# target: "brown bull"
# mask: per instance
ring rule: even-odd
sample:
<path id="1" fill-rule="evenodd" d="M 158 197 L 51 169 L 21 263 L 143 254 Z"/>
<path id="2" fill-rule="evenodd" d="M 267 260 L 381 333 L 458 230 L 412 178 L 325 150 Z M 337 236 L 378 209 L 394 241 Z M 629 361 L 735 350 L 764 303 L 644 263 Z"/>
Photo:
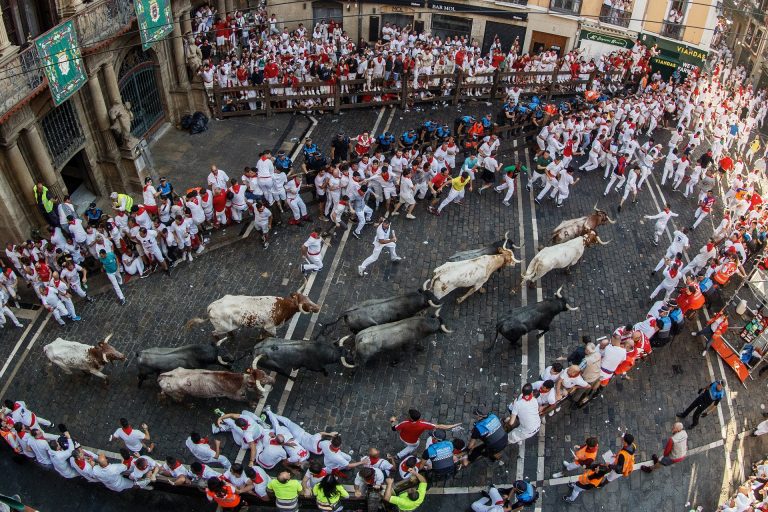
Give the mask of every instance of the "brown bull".
<path id="1" fill-rule="evenodd" d="M 562 222 L 552 231 L 551 244 L 559 244 L 587 234 L 598 227 L 607 223 L 615 224 L 615 221 L 610 218 L 605 211 L 598 209 L 596 204 L 592 213 L 586 216 L 578 218 L 566 220 Z"/>
<path id="2" fill-rule="evenodd" d="M 253 367 L 248 369 L 244 373 L 178 368 L 170 372 L 164 373 L 158 376 L 158 382 L 163 394 L 168 396 L 177 401 L 181 401 L 186 396 L 200 398 L 227 398 L 237 401 L 256 402 L 262 397 L 265 390 L 264 386 L 274 384 L 274 379 L 256 367 L 257 361 L 254 361 Z"/>

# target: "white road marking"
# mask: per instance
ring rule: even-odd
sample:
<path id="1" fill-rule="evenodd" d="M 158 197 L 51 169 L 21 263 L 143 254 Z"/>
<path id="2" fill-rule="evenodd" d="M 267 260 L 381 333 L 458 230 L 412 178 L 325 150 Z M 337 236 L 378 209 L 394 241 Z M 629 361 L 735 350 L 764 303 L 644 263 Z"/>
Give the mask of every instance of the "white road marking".
<path id="1" fill-rule="evenodd" d="M 523 197 L 525 188 L 522 187 L 522 173 L 517 177 L 518 183 L 518 192 L 517 197 L 520 251 L 519 249 L 520 269 L 521 276 L 525 273 L 526 268 L 525 247 L 525 230 L 523 206 Z M 528 333 L 521 338 L 521 382 L 527 382 L 528 378 Z M 516 460 L 516 479 L 522 479 L 524 474 L 525 442 L 519 445 L 518 456 Z M 527 290 L 522 284 L 519 286 L 520 290 L 521 307 L 527 306 Z M 514 401 L 517 397 L 517 389 L 510 385 L 510 401 Z M 533 191 L 528 192 L 529 200 L 532 201 Z M 504 338 L 501 343 L 505 343 Z"/>
<path id="2" fill-rule="evenodd" d="M 10 374 L 6 383 L 0 391 L 0 396 L 4 396 L 12 381 L 34 345 L 48 322 L 53 316 L 49 313 L 43 321 L 27 345 L 24 351 L 21 355 L 13 370 Z"/>
<path id="3" fill-rule="evenodd" d="M 0 378 L 2 378 L 5 373 L 10 365 L 12 361 L 19 349 L 21 345 L 28 335 L 34 323 L 44 309 L 40 309 L 36 310 L 34 315 L 29 324 L 24 330 L 23 332 L 3 366 L 0 370 Z"/>

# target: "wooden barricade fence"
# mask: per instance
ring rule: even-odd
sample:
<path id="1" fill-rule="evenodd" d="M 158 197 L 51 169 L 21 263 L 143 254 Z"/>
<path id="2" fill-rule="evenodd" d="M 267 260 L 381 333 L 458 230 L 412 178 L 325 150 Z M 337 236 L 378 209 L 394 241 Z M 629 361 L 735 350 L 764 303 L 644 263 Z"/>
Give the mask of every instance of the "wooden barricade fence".
<path id="1" fill-rule="evenodd" d="M 338 113 L 343 110 L 393 105 L 406 109 L 416 105 L 442 102 L 457 105 L 461 102 L 470 100 L 491 101 L 505 99 L 505 88 L 517 85 L 522 89 L 521 97 L 539 96 L 543 103 L 549 103 L 556 97 L 573 95 L 587 89 L 596 76 L 593 72 L 586 78 L 573 79 L 570 72 L 521 72 L 497 71 L 467 76 L 460 70 L 453 73 L 428 75 L 422 79 L 409 74 L 397 83 L 363 79 L 301 82 L 294 87 L 281 84 L 266 84 L 222 88 L 215 85 L 213 91 L 214 102 L 212 109 L 217 118 L 260 115 L 271 116 L 276 113 L 293 112 L 329 112 Z M 607 78 L 626 84 L 632 79 L 621 72 L 615 72 Z M 311 106 L 301 106 L 301 101 L 310 99 L 314 101 Z"/>

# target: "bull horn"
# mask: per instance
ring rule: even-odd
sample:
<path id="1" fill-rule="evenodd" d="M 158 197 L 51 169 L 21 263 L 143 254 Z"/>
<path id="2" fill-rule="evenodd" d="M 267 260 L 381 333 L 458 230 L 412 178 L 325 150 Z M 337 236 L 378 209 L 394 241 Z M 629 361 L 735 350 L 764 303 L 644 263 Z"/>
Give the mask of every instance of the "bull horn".
<path id="1" fill-rule="evenodd" d="M 107 364 L 108 362 L 107 356 L 106 352 L 104 352 L 102 358 L 104 363 Z"/>
<path id="2" fill-rule="evenodd" d="M 107 335 L 103 341 L 103 343 L 108 343 L 111 338 L 113 335 L 113 333 L 109 333 L 111 334 Z"/>
<path id="3" fill-rule="evenodd" d="M 428 279 L 423 283 L 422 288 L 422 290 L 427 290 L 428 283 L 430 282 L 430 279 Z"/>
<path id="4" fill-rule="evenodd" d="M 508 250 L 507 248 L 508 238 L 505 237 L 505 240 L 502 247 L 502 250 L 506 251 Z"/>
<path id="5" fill-rule="evenodd" d="M 305 276 L 303 276 L 303 282 L 301 286 L 299 287 L 295 293 L 301 294 L 306 286 L 308 282 L 308 278 Z"/>
<path id="6" fill-rule="evenodd" d="M 226 336 L 216 341 L 215 346 L 218 347 L 225 341 L 227 340 L 227 338 Z"/>
<path id="7" fill-rule="evenodd" d="M 512 248 L 516 250 L 520 250 L 525 244 L 524 242 L 520 245 L 518 246 L 514 244 L 512 244 Z"/>
<path id="8" fill-rule="evenodd" d="M 441 323 L 440 328 L 442 331 L 443 332 L 448 334 L 453 333 L 453 330 L 448 329 L 445 325 Z"/>
<path id="9" fill-rule="evenodd" d="M 610 243 L 611 242 L 610 240 L 607 242 L 602 241 L 599 236 L 596 236 L 597 241 L 602 245 L 606 245 Z"/>
<path id="10" fill-rule="evenodd" d="M 511 253 L 511 258 L 513 262 L 513 263 L 517 264 L 521 263 L 522 260 L 519 260 L 514 257 L 514 253 Z"/>
<path id="11" fill-rule="evenodd" d="M 434 314 L 435 318 L 440 318 L 439 314 L 442 308 L 440 305 L 437 310 L 436 310 Z"/>
<path id="12" fill-rule="evenodd" d="M 347 362 L 346 358 L 343 355 L 340 359 L 343 366 L 347 368 L 355 368 L 356 366 Z"/>
<path id="13" fill-rule="evenodd" d="M 255 370 L 258 369 L 258 363 L 259 359 L 263 357 L 263 354 L 261 354 L 257 356 L 256 357 L 252 363 L 251 368 Z"/>
<path id="14" fill-rule="evenodd" d="M 606 217 L 607 221 L 611 224 L 615 224 L 617 221 L 612 220 L 607 214 Z"/>
<path id="15" fill-rule="evenodd" d="M 338 342 L 338 346 L 343 349 L 344 343 L 350 336 L 351 335 L 347 335 L 339 340 Z"/>
<path id="16" fill-rule="evenodd" d="M 563 287 L 564 286 L 560 286 L 557 291 L 556 290 L 555 296 L 559 298 L 562 298 L 561 291 Z"/>
<path id="17" fill-rule="evenodd" d="M 571 306 L 567 303 L 566 302 L 566 307 L 568 310 L 569 311 L 574 311 L 579 310 L 579 307 L 575 307 Z"/>
<path id="18" fill-rule="evenodd" d="M 265 389 L 257 377 L 255 380 L 255 385 L 258 390 L 262 393 L 265 393 L 266 391 Z"/>
<path id="19" fill-rule="evenodd" d="M 428 299 L 428 302 L 431 307 L 435 307 L 440 308 L 441 306 L 442 305 L 438 303 L 434 303 L 431 299 Z"/>
<path id="20" fill-rule="evenodd" d="M 593 208 L 594 211 L 599 211 L 598 207 L 597 209 L 598 203 L 599 202 L 596 202 Z"/>
<path id="21" fill-rule="evenodd" d="M 230 364 L 226 362 L 220 357 L 222 356 L 217 356 L 217 359 L 220 365 L 221 364 L 223 366 L 227 366 Z"/>

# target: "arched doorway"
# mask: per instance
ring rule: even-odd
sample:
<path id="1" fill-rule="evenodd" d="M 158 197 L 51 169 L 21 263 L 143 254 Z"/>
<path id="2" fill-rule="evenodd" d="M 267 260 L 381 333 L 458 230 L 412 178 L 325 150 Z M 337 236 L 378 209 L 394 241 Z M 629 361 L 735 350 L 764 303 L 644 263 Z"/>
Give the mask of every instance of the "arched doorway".
<path id="1" fill-rule="evenodd" d="M 134 116 L 131 126 L 131 134 L 138 139 L 143 137 L 163 120 L 165 116 L 161 94 L 158 86 L 156 66 L 150 54 L 134 47 L 126 56 L 119 71 L 118 77 L 121 96 L 124 102 L 130 102 L 132 112 Z"/>

